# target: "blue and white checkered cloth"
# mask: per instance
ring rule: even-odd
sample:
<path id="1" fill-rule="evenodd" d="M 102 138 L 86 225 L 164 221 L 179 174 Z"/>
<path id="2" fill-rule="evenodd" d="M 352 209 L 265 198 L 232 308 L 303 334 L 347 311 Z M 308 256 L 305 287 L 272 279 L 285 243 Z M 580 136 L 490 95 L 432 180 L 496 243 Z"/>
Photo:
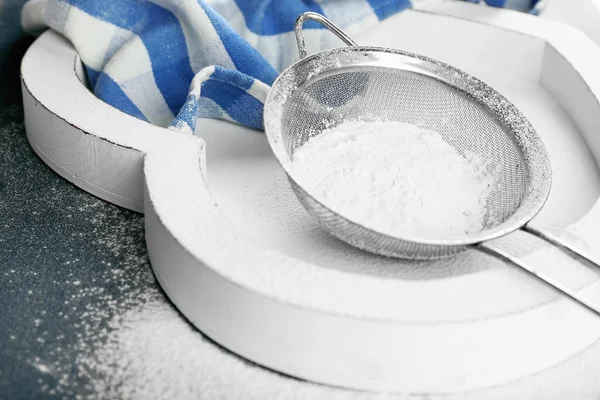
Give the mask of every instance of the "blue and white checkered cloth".
<path id="1" fill-rule="evenodd" d="M 484 2 L 490 6 L 502 8 L 509 8 L 515 10 L 526 12 L 529 12 L 530 14 L 537 15 L 543 7 L 547 0 L 463 0 L 474 3 L 479 3 Z"/>
<path id="2" fill-rule="evenodd" d="M 99 98 L 126 113 L 156 125 L 194 134 L 197 117 L 218 118 L 236 122 L 259 130 L 263 127 L 262 110 L 270 86 L 280 72 L 299 59 L 293 30 L 296 17 L 306 11 L 315 11 L 325 15 L 350 32 L 361 30 L 411 6 L 411 0 L 29 0 L 37 5 L 27 9 L 42 13 L 38 17 L 48 26 L 64 35 L 73 43 L 85 65 L 90 86 Z M 336 38 L 317 23 L 307 22 L 307 41 L 323 49 L 337 45 Z M 491 5 L 501 6 L 508 2 L 538 2 L 534 0 L 485 0 Z"/>

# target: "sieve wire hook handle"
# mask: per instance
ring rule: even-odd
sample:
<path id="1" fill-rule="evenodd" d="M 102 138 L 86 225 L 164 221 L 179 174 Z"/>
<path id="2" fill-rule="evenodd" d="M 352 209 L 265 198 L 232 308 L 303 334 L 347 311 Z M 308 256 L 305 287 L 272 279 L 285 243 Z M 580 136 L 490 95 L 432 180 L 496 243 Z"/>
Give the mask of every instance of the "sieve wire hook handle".
<path id="1" fill-rule="evenodd" d="M 563 285 L 559 282 L 541 272 L 508 253 L 493 245 L 488 243 L 479 243 L 476 248 L 485 253 L 517 266 L 539 279 L 548 285 L 561 292 L 590 311 L 600 316 L 600 306 L 592 303 L 576 292 Z M 550 233 L 525 225 L 521 230 L 537 237 L 589 263 L 600 269 L 600 263 L 592 257 L 564 240 Z"/>
<path id="2" fill-rule="evenodd" d="M 349 46 L 357 46 L 357 43 L 352 39 L 336 25 L 324 16 L 315 12 L 305 12 L 298 17 L 295 24 L 295 33 L 300 56 L 300 59 L 306 58 L 307 54 L 303 26 L 306 20 L 312 20 L 318 22 L 324 26 Z"/>

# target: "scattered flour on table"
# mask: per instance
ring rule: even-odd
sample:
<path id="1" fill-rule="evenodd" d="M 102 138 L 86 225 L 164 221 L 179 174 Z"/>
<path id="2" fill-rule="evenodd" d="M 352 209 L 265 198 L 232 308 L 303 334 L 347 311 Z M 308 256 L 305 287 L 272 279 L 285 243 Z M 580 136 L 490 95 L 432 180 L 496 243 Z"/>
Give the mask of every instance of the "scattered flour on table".
<path id="1" fill-rule="evenodd" d="M 111 320 L 108 333 L 88 352 L 77 359 L 78 370 L 90 378 L 90 384 L 94 394 L 91 398 L 144 400 L 153 399 L 309 399 L 337 400 L 346 399 L 359 400 L 376 399 L 405 400 L 412 397 L 405 396 L 359 392 L 324 386 L 290 378 L 263 368 L 242 359 L 217 346 L 188 324 L 162 297 L 158 291 L 148 290 L 138 306 L 124 312 Z"/>
<path id="2" fill-rule="evenodd" d="M 419 128 L 414 125 L 397 122 L 372 122 L 350 121 L 324 131 L 310 140 L 294 152 L 292 166 L 294 176 L 306 191 L 334 211 L 372 229 L 392 235 L 415 234 L 422 238 L 433 239 L 456 237 L 479 232 L 484 228 L 487 200 L 493 188 L 494 174 L 488 172 L 486 161 L 473 153 L 460 154 L 436 132 Z"/>

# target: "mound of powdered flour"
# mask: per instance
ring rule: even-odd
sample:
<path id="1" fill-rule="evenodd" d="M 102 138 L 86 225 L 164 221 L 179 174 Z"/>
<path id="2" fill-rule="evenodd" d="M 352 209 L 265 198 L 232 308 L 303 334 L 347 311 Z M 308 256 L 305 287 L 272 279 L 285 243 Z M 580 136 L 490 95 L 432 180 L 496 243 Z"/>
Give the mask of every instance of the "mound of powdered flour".
<path id="1" fill-rule="evenodd" d="M 461 155 L 436 132 L 420 128 L 414 125 L 397 122 L 370 122 L 350 121 L 327 130 L 305 143 L 293 155 L 293 175 L 305 190 L 331 209 L 356 222 L 375 230 L 392 235 L 414 235 L 424 239 L 438 239 L 456 237 L 479 232 L 484 228 L 484 222 L 486 201 L 493 187 L 494 175 L 488 172 L 486 161 L 472 153 Z"/>

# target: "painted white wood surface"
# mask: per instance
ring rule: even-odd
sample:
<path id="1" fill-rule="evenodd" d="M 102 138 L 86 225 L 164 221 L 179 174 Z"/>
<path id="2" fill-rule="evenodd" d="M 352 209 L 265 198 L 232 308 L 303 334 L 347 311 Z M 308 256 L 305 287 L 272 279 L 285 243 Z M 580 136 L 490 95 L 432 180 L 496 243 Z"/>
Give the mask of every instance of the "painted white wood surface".
<path id="1" fill-rule="evenodd" d="M 550 0 L 540 15 L 541 17 L 568 24 L 579 29 L 586 34 L 600 46 L 600 0 Z"/>
<path id="2" fill-rule="evenodd" d="M 268 149 L 259 133 L 219 121 L 202 121 L 197 133 L 208 141 L 208 161 L 203 140 L 163 130 L 118 112 L 93 96 L 79 81 L 75 72 L 78 60 L 70 45 L 54 33 L 46 33 L 33 45 L 23 61 L 22 74 L 28 139 L 39 156 L 62 176 L 103 199 L 146 213 L 146 237 L 153 268 L 166 293 L 189 320 L 218 343 L 256 362 L 288 374 L 320 382 L 354 388 L 411 393 L 458 393 L 502 385 L 545 371 L 593 345 L 600 336 L 600 320 L 519 271 L 487 257 L 471 254 L 436 264 L 410 264 L 372 258 L 332 244 L 333 253 L 324 253 L 322 260 L 308 259 L 263 241 L 247 228 L 251 225 L 232 212 L 235 196 L 257 196 L 226 185 L 227 179 L 235 176 L 235 164 L 246 169 L 253 161 L 268 169 Z M 453 17 L 410 11 L 393 18 L 358 39 L 360 43 L 400 47 L 442 59 L 486 79 L 522 108 L 549 144 L 557 162 L 565 145 L 578 159 L 559 161 L 562 192 L 573 191 L 573 198 L 558 193 L 538 222 L 562 229 L 582 243 L 597 248 L 600 208 L 596 205 L 599 183 L 570 187 L 569 172 L 597 178 L 594 159 L 600 157 L 598 133 L 600 86 L 596 72 L 600 66 L 600 50 L 578 32 L 530 17 L 456 3 L 435 9 Z M 550 246 L 520 249 L 518 240 L 508 244 L 523 253 L 523 257 L 600 301 L 598 277 Z M 326 258 L 337 260 L 344 251 L 352 256 L 336 268 Z M 226 136 L 239 145 L 228 153 Z M 587 139 L 594 157 L 586 149 L 578 133 Z M 404 276 L 396 272 L 402 268 L 414 271 Z M 243 158 L 263 154 L 243 165 Z M 546 385 L 556 385 L 556 379 L 547 378 Z M 223 167 L 228 156 L 231 170 Z M 560 142 L 571 134 L 573 141 Z M 264 174 L 276 178 L 277 171 Z M 565 207 L 565 198 L 573 203 Z"/>

